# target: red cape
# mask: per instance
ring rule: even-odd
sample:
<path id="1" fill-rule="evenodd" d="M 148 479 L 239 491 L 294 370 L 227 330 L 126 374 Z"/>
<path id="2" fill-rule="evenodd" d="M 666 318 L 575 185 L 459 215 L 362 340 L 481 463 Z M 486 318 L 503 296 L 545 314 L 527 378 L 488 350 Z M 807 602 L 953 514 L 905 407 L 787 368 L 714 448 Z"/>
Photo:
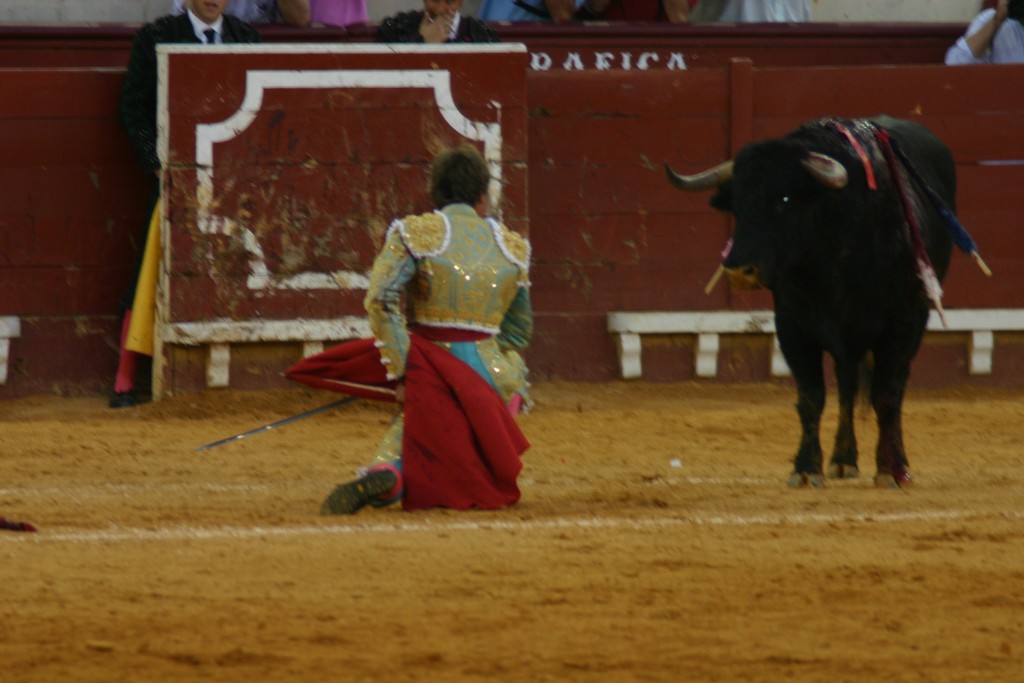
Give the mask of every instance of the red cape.
<path id="1" fill-rule="evenodd" d="M 530 445 L 494 388 L 468 365 L 438 346 L 413 334 L 406 366 L 402 467 L 404 482 L 403 507 L 408 510 L 442 507 L 457 509 L 493 509 L 515 504 L 521 497 L 516 481 L 522 465 L 519 457 Z M 387 380 L 379 352 L 371 338 L 344 343 L 299 362 L 285 373 L 287 377 L 307 385 L 380 400 L 394 400 L 395 383 Z"/>

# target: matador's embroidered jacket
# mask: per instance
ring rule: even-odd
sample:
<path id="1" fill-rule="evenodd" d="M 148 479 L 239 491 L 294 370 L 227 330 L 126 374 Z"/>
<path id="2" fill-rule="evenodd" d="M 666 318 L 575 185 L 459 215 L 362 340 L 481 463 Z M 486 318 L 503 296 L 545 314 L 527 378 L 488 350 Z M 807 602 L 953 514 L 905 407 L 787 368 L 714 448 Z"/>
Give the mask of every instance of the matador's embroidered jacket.
<path id="1" fill-rule="evenodd" d="M 532 312 L 529 296 L 530 245 L 526 239 L 492 219 L 481 219 L 469 204 L 451 204 L 442 210 L 395 220 L 389 228 L 384 246 L 373 264 L 365 305 L 374 337 L 390 380 L 403 378 L 409 343 L 409 326 L 457 329 L 491 335 L 479 341 L 441 343 L 491 383 L 507 401 L 514 393 L 526 394 L 526 368 L 518 352 L 526 347 L 532 334 Z"/>

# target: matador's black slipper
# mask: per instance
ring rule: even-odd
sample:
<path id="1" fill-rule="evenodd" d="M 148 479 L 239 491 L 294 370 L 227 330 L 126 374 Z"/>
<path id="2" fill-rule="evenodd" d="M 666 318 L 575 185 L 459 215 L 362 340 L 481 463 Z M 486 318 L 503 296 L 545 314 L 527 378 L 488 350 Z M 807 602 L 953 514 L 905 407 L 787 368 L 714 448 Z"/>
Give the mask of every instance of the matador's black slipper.
<path id="1" fill-rule="evenodd" d="M 370 473 L 360 479 L 338 486 L 325 500 L 320 509 L 321 515 L 330 515 L 353 514 L 363 507 L 373 498 L 384 494 L 391 490 L 397 483 L 397 478 L 393 472 L 388 470 L 378 470 Z"/>

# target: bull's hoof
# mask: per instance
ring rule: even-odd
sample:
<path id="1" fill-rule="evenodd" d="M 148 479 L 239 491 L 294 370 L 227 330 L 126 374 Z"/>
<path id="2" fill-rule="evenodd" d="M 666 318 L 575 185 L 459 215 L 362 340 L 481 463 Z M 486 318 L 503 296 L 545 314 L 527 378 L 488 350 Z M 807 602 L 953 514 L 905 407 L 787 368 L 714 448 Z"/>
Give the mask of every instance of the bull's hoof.
<path id="1" fill-rule="evenodd" d="M 790 477 L 788 481 L 789 488 L 824 488 L 824 479 L 821 473 L 809 474 L 811 473 L 794 472 Z"/>
<path id="2" fill-rule="evenodd" d="M 897 489 L 899 487 L 892 475 L 888 473 L 880 473 L 875 475 L 874 480 L 874 484 L 876 488 L 884 488 Z"/>
<path id="3" fill-rule="evenodd" d="M 859 468 L 855 465 L 836 463 L 831 463 L 828 468 L 827 477 L 833 479 L 855 479 L 859 477 Z"/>
<path id="4" fill-rule="evenodd" d="M 895 479 L 900 488 L 911 488 L 915 485 L 909 472 L 908 471 L 904 471 L 896 475 Z"/>
<path id="5" fill-rule="evenodd" d="M 908 471 L 903 471 L 895 474 L 889 473 L 879 473 L 875 475 L 874 483 L 876 488 L 903 489 L 910 489 L 913 485 L 913 481 Z"/>

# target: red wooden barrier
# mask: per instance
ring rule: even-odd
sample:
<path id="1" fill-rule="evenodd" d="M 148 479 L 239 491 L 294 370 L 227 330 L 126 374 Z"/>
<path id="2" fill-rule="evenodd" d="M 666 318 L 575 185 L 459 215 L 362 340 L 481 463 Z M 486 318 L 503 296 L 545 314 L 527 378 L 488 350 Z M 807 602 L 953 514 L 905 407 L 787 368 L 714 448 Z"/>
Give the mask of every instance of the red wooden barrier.
<path id="1" fill-rule="evenodd" d="M 165 56 L 168 74 L 165 198 L 168 216 L 164 243 L 170 246 L 157 325 L 164 349 L 157 351 L 157 391 L 193 391 L 207 385 L 207 376 L 182 371 L 181 348 L 223 343 L 218 383 L 230 383 L 230 342 L 328 342 L 369 333 L 361 322 L 368 269 L 392 218 L 432 210 L 426 187 L 430 160 L 442 148 L 465 141 L 478 145 L 502 182 L 493 184 L 492 200 L 502 202 L 505 220 L 512 226 L 526 229 L 526 54 L 521 45 L 464 47 L 358 45 L 311 49 L 288 46 L 249 47 L 216 54 L 200 47 L 173 47 Z"/>
<path id="2" fill-rule="evenodd" d="M 116 342 L 113 330 L 117 304 L 134 269 L 135 254 L 140 248 L 147 186 L 115 115 L 123 73 L 119 70 L 62 70 L 34 71 L 0 70 L 0 247 L 0 316 L 17 316 L 21 335 L 11 341 L 6 383 L 0 386 L 0 396 L 16 396 L 42 392 L 93 393 L 110 386 Z"/>
<path id="3" fill-rule="evenodd" d="M 1017 92 L 1024 66 L 763 68 L 740 62 L 727 69 L 530 73 L 526 80 L 524 116 L 528 143 L 516 168 L 530 184 L 529 203 L 518 179 L 508 189 L 510 219 L 533 239 L 537 336 L 528 358 L 535 378 L 605 380 L 618 376 L 616 354 L 604 318 L 608 310 L 700 310 L 764 307 L 766 296 L 735 295 L 722 285 L 709 297 L 702 294 L 730 228 L 726 220 L 708 209 L 706 196 L 681 194 L 665 183 L 660 166 L 667 159 L 681 172 L 706 167 L 731 155 L 748 140 L 780 134 L 805 119 L 823 115 L 858 116 L 882 112 L 917 118 L 934 129 L 952 148 L 960 169 L 960 213 L 997 275 L 984 279 L 964 257 L 956 255 L 946 287 L 947 307 L 1024 308 L 1020 232 L 1022 165 L 992 164 L 1024 158 L 1024 105 Z M 109 389 L 115 361 L 117 300 L 130 277 L 144 219 L 147 180 L 138 168 L 114 114 L 122 72 L 102 69 L 0 70 L 0 146 L 0 319 L 17 318 L 21 335 L 10 339 L 6 382 L 0 385 L 0 398 L 44 392 L 93 393 Z M 389 188 L 349 220 L 351 169 L 298 162 L 329 154 L 331 136 L 275 136 L 271 119 L 258 124 L 271 152 L 289 165 L 275 180 L 300 202 L 290 203 L 283 192 L 257 201 L 270 226 L 307 220 L 316 226 L 386 220 L 418 205 L 401 203 L 405 194 Z M 968 376 L 964 336 L 931 337 L 914 374 L 916 383 L 1024 384 L 1024 338 L 1002 333 L 997 341 L 993 376 Z M 251 387 L 282 385 L 278 372 L 300 353 L 295 343 L 244 347 L 232 352 L 231 386 Z M 670 336 L 645 343 L 645 374 L 650 378 L 677 379 L 692 376 L 691 338 Z M 720 380 L 766 379 L 765 341 L 725 339 Z M 328 272 L 341 263 L 365 266 L 376 232 L 341 257 L 338 241 L 328 242 L 317 266 Z M 418 171 L 406 171 L 385 135 L 374 146 L 393 166 L 376 174 L 375 184 L 422 183 Z M 201 380 L 206 358 L 186 349 L 177 360 L 176 387 L 194 388 Z M 329 122 L 314 98 L 300 106 L 302 125 L 319 129 Z M 296 244 L 271 243 L 270 258 L 288 263 L 283 247 L 310 247 L 308 237 L 292 231 Z M 383 128 L 402 127 L 381 109 L 372 121 Z M 209 297 L 182 297 L 175 305 L 206 306 Z M 242 310 L 258 313 L 258 300 L 230 300 Z M 298 297 L 290 305 L 320 316 L 310 302 Z M 342 311 L 354 310 L 355 298 L 337 302 Z M 242 143 L 237 152 L 261 154 Z M 410 160 L 415 167 L 426 157 L 420 152 Z M 279 105 L 286 122 L 294 113 Z"/>

